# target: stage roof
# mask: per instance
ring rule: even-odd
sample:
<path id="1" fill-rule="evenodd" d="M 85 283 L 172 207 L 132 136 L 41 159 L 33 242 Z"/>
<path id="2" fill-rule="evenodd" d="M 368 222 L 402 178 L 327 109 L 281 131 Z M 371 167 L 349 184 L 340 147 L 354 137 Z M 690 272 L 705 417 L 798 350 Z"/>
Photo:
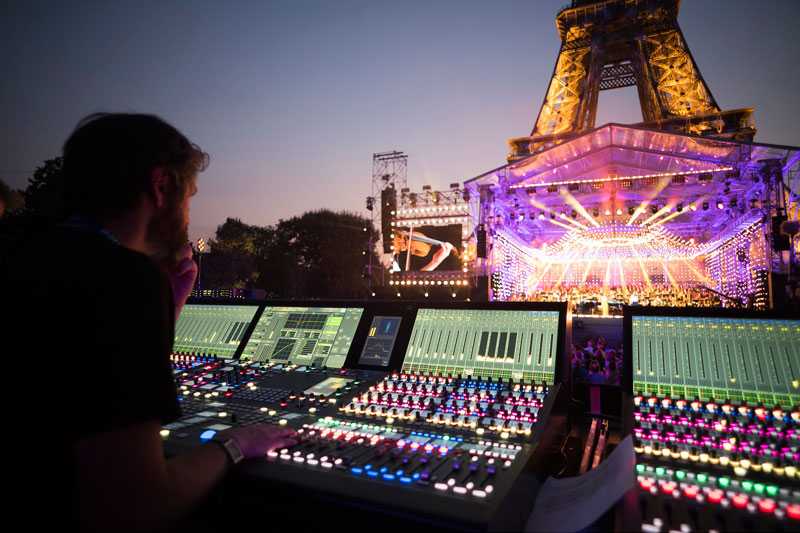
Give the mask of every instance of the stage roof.
<path id="1" fill-rule="evenodd" d="M 491 191 L 491 200 L 484 195 L 481 203 L 489 205 L 485 220 L 495 229 L 500 228 L 523 244 L 546 253 L 553 253 L 580 234 L 583 240 L 609 235 L 612 241 L 626 227 L 663 227 L 675 242 L 678 255 L 699 255 L 726 238 L 761 220 L 765 211 L 761 202 L 766 186 L 760 170 L 766 160 L 772 160 L 784 170 L 785 179 L 796 179 L 800 162 L 800 147 L 741 142 L 686 135 L 617 124 L 607 124 L 547 150 L 487 172 L 465 182 L 465 187 L 477 197 L 481 189 Z M 653 239 L 664 239 L 660 228 L 650 233 Z"/>

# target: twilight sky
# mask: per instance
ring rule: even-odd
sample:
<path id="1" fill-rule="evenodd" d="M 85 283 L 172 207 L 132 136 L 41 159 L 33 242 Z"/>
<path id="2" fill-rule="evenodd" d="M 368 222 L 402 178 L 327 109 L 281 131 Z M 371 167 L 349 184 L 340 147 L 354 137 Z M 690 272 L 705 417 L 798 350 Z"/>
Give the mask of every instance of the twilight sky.
<path id="1" fill-rule="evenodd" d="M 369 193 L 372 153 L 396 149 L 409 153 L 409 186 L 418 191 L 424 183 L 441 189 L 504 163 L 507 138 L 529 133 L 541 103 L 560 45 L 554 22 L 555 14 L 568 0 L 408 0 L 400 2 L 341 0 L 300 0 L 237 2 L 176 1 L 100 2 L 7 0 L 0 5 L 0 167 L 0 179 L 20 189 L 38 163 L 59 154 L 62 143 L 80 118 L 94 111 L 135 111 L 155 113 L 171 122 L 212 155 L 211 167 L 201 176 L 192 212 L 192 237 L 211 236 L 217 224 L 232 215 L 252 224 L 270 224 L 314 208 L 346 209 L 365 213 L 364 198 Z M 754 106 L 758 141 L 800 146 L 800 40 L 796 39 L 800 5 L 797 0 L 683 0 L 679 20 L 699 68 L 723 110 Z M 601 93 L 597 123 L 641 121 L 635 87 Z"/>

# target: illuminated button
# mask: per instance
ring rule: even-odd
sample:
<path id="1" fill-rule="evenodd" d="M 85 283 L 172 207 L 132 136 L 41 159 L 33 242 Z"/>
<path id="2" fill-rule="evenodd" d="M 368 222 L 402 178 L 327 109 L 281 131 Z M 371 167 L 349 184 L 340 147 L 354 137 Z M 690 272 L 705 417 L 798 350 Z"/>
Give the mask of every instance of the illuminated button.
<path id="1" fill-rule="evenodd" d="M 776 507 L 775 501 L 770 499 L 761 499 L 758 504 L 759 511 L 765 514 L 770 514 L 774 512 Z"/>
<path id="2" fill-rule="evenodd" d="M 749 492 L 752 491 L 753 487 L 753 483 L 750 481 L 743 481 L 742 484 L 743 489 Z"/>
<path id="3" fill-rule="evenodd" d="M 440 483 L 437 483 L 433 486 L 438 490 L 442 491 L 446 491 L 450 488 L 449 487 L 447 484 L 439 482 Z"/>
<path id="4" fill-rule="evenodd" d="M 688 485 L 684 487 L 684 492 L 687 497 L 693 499 L 697 496 L 699 492 L 699 488 L 695 485 Z"/>
<path id="5" fill-rule="evenodd" d="M 213 430 L 207 430 L 203 432 L 202 432 L 200 436 L 200 440 L 202 441 L 206 441 L 210 440 L 216 435 L 217 431 Z"/>
<path id="6" fill-rule="evenodd" d="M 744 494 L 737 494 L 732 497 L 731 501 L 736 508 L 742 509 L 746 508 L 749 500 L 748 496 Z"/>
<path id="7" fill-rule="evenodd" d="M 721 477 L 717 479 L 719 486 L 724 489 L 728 487 L 730 483 L 730 479 L 726 477 Z"/>
<path id="8" fill-rule="evenodd" d="M 706 474 L 701 473 L 696 476 L 697 481 L 702 484 L 705 484 L 708 480 L 708 478 Z"/>
<path id="9" fill-rule="evenodd" d="M 478 489 L 472 491 L 472 495 L 479 498 L 485 498 L 487 495 L 487 493 L 483 490 Z"/>
<path id="10" fill-rule="evenodd" d="M 170 432 L 170 430 L 166 429 L 162 429 L 160 432 L 160 436 L 163 438 L 167 438 L 169 436 Z"/>
<path id="11" fill-rule="evenodd" d="M 707 497 L 709 502 L 713 503 L 718 504 L 723 500 L 724 492 L 718 489 L 713 489 L 708 492 Z"/>
<path id="12" fill-rule="evenodd" d="M 453 491 L 458 494 L 462 494 L 462 495 L 467 493 L 467 489 L 465 487 L 455 486 L 457 487 L 453 487 Z"/>
<path id="13" fill-rule="evenodd" d="M 278 413 L 274 410 L 269 410 L 268 413 L 269 416 L 274 416 Z"/>
<path id="14" fill-rule="evenodd" d="M 227 417 L 227 412 L 220 412 L 219 411 L 218 416 L 222 418 Z"/>
<path id="15" fill-rule="evenodd" d="M 272 450 L 267 452 L 267 456 L 271 458 L 275 458 L 278 457 L 278 453 L 276 451 Z"/>
<path id="16" fill-rule="evenodd" d="M 791 504 L 786 507 L 786 512 L 788 516 L 792 519 L 796 520 L 800 520 L 800 504 Z"/>
<path id="17" fill-rule="evenodd" d="M 764 493 L 765 487 L 762 483 L 754 483 L 753 487 L 756 493 L 760 495 Z"/>
<path id="18" fill-rule="evenodd" d="M 638 464 L 637 463 L 636 468 L 637 473 L 644 473 L 645 469 L 645 466 L 642 464 Z"/>
<path id="19" fill-rule="evenodd" d="M 492 485 L 488 485 L 483 489 L 485 490 L 487 494 L 491 494 L 493 491 L 494 490 Z"/>
<path id="20" fill-rule="evenodd" d="M 668 494 L 672 494 L 676 487 L 677 486 L 675 482 L 668 481 L 670 482 L 665 482 L 661 485 L 661 489 L 663 493 Z"/>
<path id="21" fill-rule="evenodd" d="M 286 419 L 282 419 L 278 421 L 279 425 L 284 426 L 287 424 L 287 420 Z"/>
<path id="22" fill-rule="evenodd" d="M 686 472 L 681 470 L 675 472 L 675 475 L 677 479 L 682 481 L 686 476 Z"/>

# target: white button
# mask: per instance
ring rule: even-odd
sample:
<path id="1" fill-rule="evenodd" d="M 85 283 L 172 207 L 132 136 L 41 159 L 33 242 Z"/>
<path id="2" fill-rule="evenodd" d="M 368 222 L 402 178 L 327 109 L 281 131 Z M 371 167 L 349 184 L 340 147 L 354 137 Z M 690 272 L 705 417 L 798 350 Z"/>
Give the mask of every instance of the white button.
<path id="1" fill-rule="evenodd" d="M 453 488 L 453 491 L 458 494 L 462 494 L 462 495 L 467 493 L 467 489 L 463 487 L 458 486 Z"/>
<path id="2" fill-rule="evenodd" d="M 484 488 L 486 489 L 484 489 L 487 494 L 491 494 L 493 491 L 493 486 L 491 485 L 489 485 Z"/>
<path id="3" fill-rule="evenodd" d="M 481 490 L 473 490 L 472 493 L 473 496 L 480 498 L 485 498 L 487 494 L 485 491 Z"/>
<path id="4" fill-rule="evenodd" d="M 447 484 L 441 483 L 437 483 L 434 485 L 437 490 L 443 491 L 447 491 L 449 487 L 448 486 Z"/>
<path id="5" fill-rule="evenodd" d="M 306 460 L 302 457 L 295 457 L 294 456 L 293 461 L 300 463 L 306 462 L 304 461 Z"/>

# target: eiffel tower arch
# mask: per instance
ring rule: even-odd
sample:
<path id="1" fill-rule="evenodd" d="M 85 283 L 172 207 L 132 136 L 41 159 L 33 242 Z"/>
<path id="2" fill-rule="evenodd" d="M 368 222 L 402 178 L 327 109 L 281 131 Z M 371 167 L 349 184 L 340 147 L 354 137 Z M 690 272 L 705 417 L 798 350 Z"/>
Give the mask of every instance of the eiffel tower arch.
<path id="1" fill-rule="evenodd" d="M 641 127 L 712 137 L 751 141 L 755 133 L 751 108 L 722 111 L 705 81 L 690 51 L 677 20 L 681 0 L 574 0 L 556 15 L 556 26 L 561 38 L 561 47 L 545 97 L 530 136 L 509 139 L 509 161 L 514 161 L 549 148 L 594 128 L 599 91 L 636 85 L 644 122 Z"/>

